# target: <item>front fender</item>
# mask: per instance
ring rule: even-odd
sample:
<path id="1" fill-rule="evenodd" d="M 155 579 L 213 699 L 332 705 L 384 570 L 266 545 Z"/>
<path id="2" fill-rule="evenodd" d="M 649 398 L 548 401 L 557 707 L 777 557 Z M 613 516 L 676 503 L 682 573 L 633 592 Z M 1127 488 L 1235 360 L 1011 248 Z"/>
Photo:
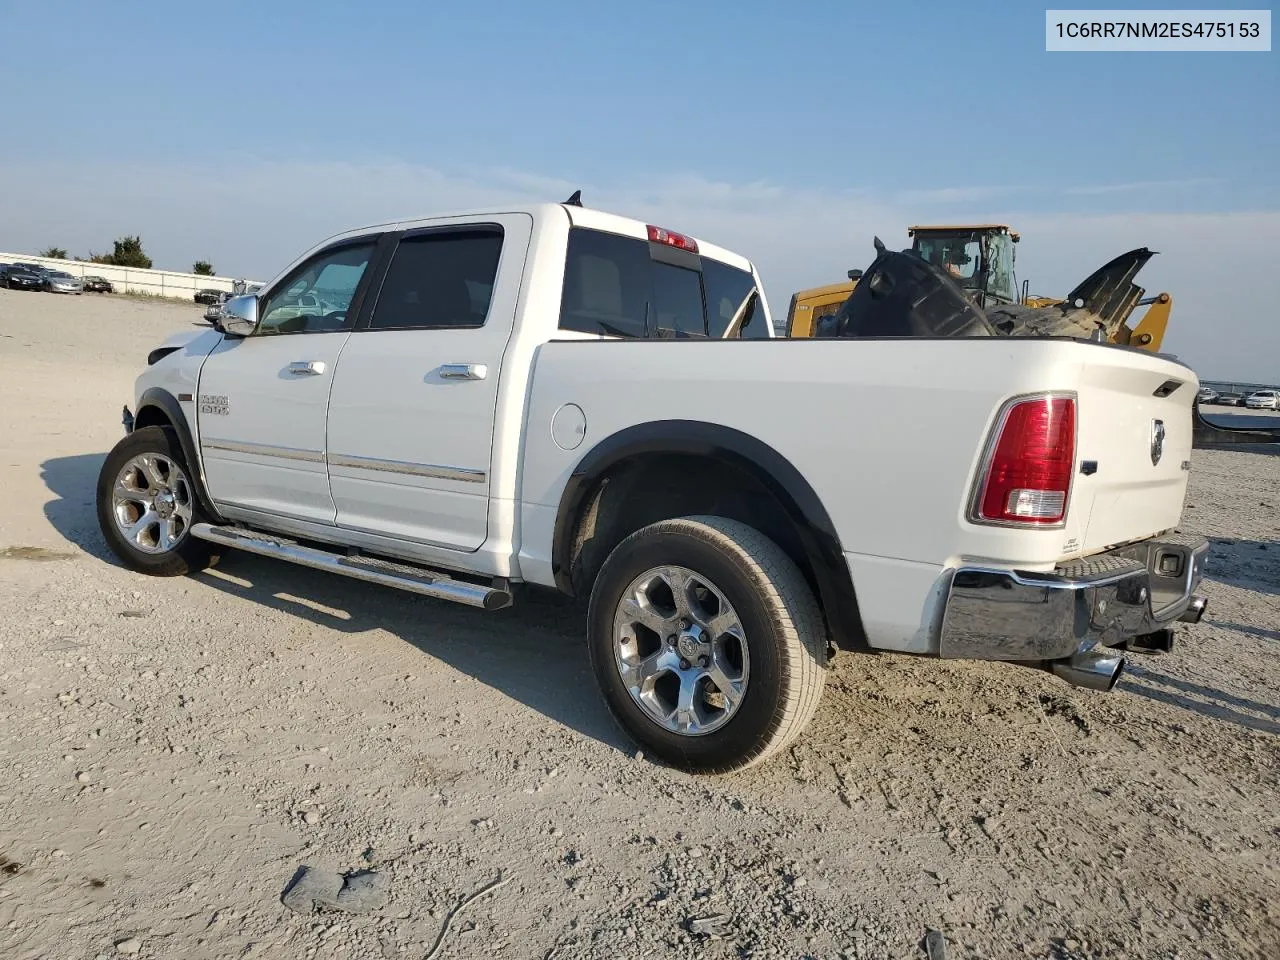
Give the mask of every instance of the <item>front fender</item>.
<path id="1" fill-rule="evenodd" d="M 154 387 L 144 390 L 138 400 L 138 408 L 129 431 L 150 426 L 168 426 L 173 429 L 179 440 L 183 455 L 190 470 L 197 500 L 203 515 L 216 522 L 224 522 L 208 495 L 202 461 L 189 422 L 180 402 L 175 396 L 163 388 Z"/>

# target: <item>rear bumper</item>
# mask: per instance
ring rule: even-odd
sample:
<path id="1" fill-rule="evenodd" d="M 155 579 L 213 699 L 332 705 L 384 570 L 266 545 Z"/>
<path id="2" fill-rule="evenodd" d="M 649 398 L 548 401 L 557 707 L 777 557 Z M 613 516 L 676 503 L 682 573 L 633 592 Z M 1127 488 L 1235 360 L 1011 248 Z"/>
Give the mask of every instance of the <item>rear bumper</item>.
<path id="1" fill-rule="evenodd" d="M 1138 543 L 1110 553 L 1064 564 L 1047 574 L 972 566 L 957 568 L 951 579 L 942 622 L 939 651 L 941 657 L 1031 662 L 1056 661 L 1077 658 L 1095 648 L 1128 645 L 1129 641 L 1165 630 L 1177 620 L 1198 621 L 1206 604 L 1195 592 L 1202 578 L 1209 545 L 1205 539 L 1176 534 Z"/>

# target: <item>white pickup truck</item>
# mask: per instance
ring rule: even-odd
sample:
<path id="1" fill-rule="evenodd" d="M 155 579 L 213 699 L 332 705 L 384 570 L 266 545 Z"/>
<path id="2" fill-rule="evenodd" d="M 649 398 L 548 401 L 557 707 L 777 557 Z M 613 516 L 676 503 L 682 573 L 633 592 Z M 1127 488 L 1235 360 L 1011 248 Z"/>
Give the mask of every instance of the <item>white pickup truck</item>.
<path id="1" fill-rule="evenodd" d="M 130 569 L 172 576 L 203 568 L 221 548 L 236 548 L 487 610 L 508 606 L 526 585 L 589 597 L 587 636 L 598 683 L 615 717 L 651 754 L 693 771 L 730 771 L 770 756 L 798 735 L 818 707 L 829 654 L 838 649 L 1008 661 L 1051 669 L 1073 683 L 1110 690 L 1129 650 L 1168 650 L 1173 621 L 1199 619 L 1205 601 L 1196 595 L 1208 544 L 1177 534 L 1189 469 L 1196 376 L 1182 364 L 1137 350 L 1075 340 L 993 338 L 776 340 L 757 272 L 748 260 L 708 242 L 568 202 L 383 224 L 331 237 L 252 295 L 230 299 L 215 327 L 177 336 L 149 354 L 121 440 L 105 459 L 96 492 L 106 541 Z"/>

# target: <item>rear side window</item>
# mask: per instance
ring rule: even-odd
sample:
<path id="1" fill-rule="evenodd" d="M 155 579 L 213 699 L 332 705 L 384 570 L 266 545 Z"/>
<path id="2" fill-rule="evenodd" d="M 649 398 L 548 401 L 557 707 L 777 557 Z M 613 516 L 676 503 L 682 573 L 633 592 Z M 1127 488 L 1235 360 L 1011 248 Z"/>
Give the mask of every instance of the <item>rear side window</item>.
<path id="1" fill-rule="evenodd" d="M 646 242 L 603 232 L 573 229 L 570 234 L 559 328 L 587 333 L 630 338 L 645 338 L 652 294 L 649 256 Z"/>
<path id="2" fill-rule="evenodd" d="M 487 316 L 501 252 L 503 236 L 501 227 L 487 227 L 439 231 L 403 238 L 397 247 L 380 290 L 370 322 L 370 329 L 474 328 L 483 326 Z"/>
<path id="3" fill-rule="evenodd" d="M 700 338 L 721 336 L 747 293 L 755 287 L 752 274 L 716 261 L 679 251 L 652 250 L 649 241 L 581 228 L 570 229 L 559 329 L 623 338 Z M 743 337 L 767 336 L 761 308 L 756 307 L 744 328 Z"/>

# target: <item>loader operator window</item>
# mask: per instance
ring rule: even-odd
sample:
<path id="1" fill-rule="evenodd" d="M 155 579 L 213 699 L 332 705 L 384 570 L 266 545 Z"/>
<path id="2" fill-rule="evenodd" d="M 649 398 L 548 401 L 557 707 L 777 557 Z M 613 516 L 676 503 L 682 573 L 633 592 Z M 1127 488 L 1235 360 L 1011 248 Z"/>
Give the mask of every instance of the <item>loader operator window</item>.
<path id="1" fill-rule="evenodd" d="M 982 250 L 979 241 L 975 240 L 966 241 L 958 238 L 919 238 L 917 248 L 918 252 L 922 259 L 945 270 L 964 287 L 971 288 L 976 277 L 981 265 Z"/>

